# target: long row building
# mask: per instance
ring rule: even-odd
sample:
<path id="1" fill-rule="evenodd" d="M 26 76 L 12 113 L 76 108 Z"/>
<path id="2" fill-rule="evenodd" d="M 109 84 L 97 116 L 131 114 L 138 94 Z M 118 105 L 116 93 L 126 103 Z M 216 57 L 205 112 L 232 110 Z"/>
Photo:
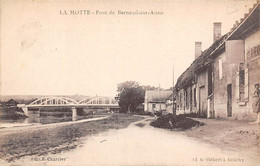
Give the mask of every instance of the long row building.
<path id="1" fill-rule="evenodd" d="M 221 35 L 221 23 L 216 21 L 213 25 L 213 44 L 208 48 L 202 52 L 201 48 L 202 42 L 195 42 L 195 59 L 191 65 L 179 77 L 175 86 L 173 94 L 176 106 L 174 106 L 176 114 L 189 114 L 194 113 L 201 117 L 212 118 L 228 118 L 242 120 L 255 120 L 257 115 L 253 113 L 252 104 L 255 84 L 260 83 L 260 30 L 259 26 L 260 22 L 259 3 L 258 1 L 243 18 L 236 22 L 231 30 L 226 35 Z"/>

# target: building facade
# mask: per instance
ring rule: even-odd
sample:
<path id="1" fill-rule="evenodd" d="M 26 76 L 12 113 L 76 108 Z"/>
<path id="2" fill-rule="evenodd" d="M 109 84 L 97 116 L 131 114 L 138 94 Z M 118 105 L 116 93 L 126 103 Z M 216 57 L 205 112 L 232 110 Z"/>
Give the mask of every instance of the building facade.
<path id="1" fill-rule="evenodd" d="M 214 101 L 215 117 L 236 119 L 241 120 L 256 120 L 256 113 L 253 113 L 252 105 L 254 89 L 254 85 L 260 82 L 260 34 L 259 23 L 260 17 L 259 8 L 259 3 L 252 8 L 250 13 L 246 14 L 244 18 L 240 20 L 240 23 L 236 22 L 236 23 L 229 34 L 229 36 L 225 42 L 225 50 L 222 54 L 218 55 L 214 61 L 213 66 L 214 78 L 213 76 L 214 84 Z"/>
<path id="2" fill-rule="evenodd" d="M 222 36 L 221 35 L 221 23 L 218 22 L 213 24 L 213 44 L 203 52 L 201 52 L 201 42 L 195 42 L 195 60 L 179 78 L 175 86 L 176 95 L 176 114 L 185 114 L 196 113 L 199 117 L 216 118 L 227 118 L 243 120 L 252 120 L 256 119 L 256 113 L 253 113 L 252 104 L 254 89 L 254 85 L 260 82 L 260 31 L 259 26 L 260 22 L 259 5 L 259 1 L 250 11 L 250 12 L 240 19 L 240 22 L 236 22 L 230 32 Z"/>

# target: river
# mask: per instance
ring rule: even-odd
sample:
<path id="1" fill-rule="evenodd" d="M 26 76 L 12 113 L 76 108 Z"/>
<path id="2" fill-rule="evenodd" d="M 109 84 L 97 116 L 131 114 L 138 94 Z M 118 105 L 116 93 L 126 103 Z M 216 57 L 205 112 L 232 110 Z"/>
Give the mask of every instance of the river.
<path id="1" fill-rule="evenodd" d="M 72 118 L 71 112 L 70 112 L 66 110 L 62 111 L 55 111 L 51 112 L 41 111 L 29 111 L 29 115 L 28 118 L 13 118 L 3 119 L 3 117 L 0 121 L 0 128 L 13 127 L 26 126 L 31 125 L 48 124 L 53 123 L 57 123 L 71 121 L 75 121 L 79 120 L 84 119 L 94 118 L 102 116 L 102 111 L 97 113 L 92 114 L 88 114 L 80 115 L 75 118 Z"/>

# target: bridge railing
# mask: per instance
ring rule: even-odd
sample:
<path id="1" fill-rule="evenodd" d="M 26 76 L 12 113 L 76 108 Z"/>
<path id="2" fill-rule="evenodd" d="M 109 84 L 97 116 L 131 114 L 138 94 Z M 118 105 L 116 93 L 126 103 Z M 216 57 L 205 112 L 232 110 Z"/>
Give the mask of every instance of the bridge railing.
<path id="1" fill-rule="evenodd" d="M 44 97 L 40 98 L 36 100 L 30 104 L 28 105 L 67 105 L 78 104 L 78 102 L 72 99 L 64 97 Z"/>
<path id="2" fill-rule="evenodd" d="M 52 106 L 69 105 L 104 105 L 102 104 L 109 105 L 114 105 L 117 103 L 112 103 L 112 99 L 107 97 L 98 97 L 100 96 L 92 97 L 88 97 L 83 99 L 78 102 L 70 98 L 64 97 L 60 97 L 53 96 L 49 97 L 42 97 L 34 101 L 27 106 Z M 107 102 L 108 100 L 108 104 Z"/>

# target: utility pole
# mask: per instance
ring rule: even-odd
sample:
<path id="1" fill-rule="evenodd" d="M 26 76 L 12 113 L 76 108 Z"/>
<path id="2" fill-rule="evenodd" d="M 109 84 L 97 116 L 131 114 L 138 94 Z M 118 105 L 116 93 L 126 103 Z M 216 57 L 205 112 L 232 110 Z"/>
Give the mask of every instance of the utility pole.
<path id="1" fill-rule="evenodd" d="M 176 106 L 174 102 L 174 85 L 175 87 L 174 78 L 174 63 L 173 66 L 173 82 L 172 95 L 172 100 L 173 104 L 172 102 L 173 110 L 173 115 L 176 115 L 176 107 L 175 109 Z"/>
<path id="2" fill-rule="evenodd" d="M 159 86 L 159 93 L 160 103 L 159 107 L 160 111 L 160 113 L 162 113 L 161 108 L 161 101 L 162 103 L 161 98 L 160 87 L 160 83 Z"/>

